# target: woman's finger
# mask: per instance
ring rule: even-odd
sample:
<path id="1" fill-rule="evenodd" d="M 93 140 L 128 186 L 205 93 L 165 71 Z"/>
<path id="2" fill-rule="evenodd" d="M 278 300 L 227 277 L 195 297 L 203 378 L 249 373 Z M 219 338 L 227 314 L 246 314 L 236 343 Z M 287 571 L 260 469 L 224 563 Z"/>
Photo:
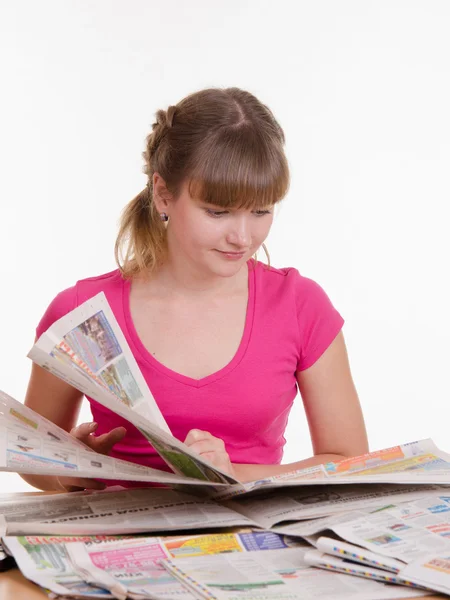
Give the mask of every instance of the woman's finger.
<path id="1" fill-rule="evenodd" d="M 80 440 L 85 442 L 85 440 L 89 439 L 90 434 L 94 433 L 98 426 L 97 422 L 92 422 L 90 423 L 83 423 L 73 428 L 70 432 L 70 434 Z"/>
<path id="2" fill-rule="evenodd" d="M 196 442 L 203 440 L 208 440 L 214 437 L 208 432 L 196 429 L 193 429 L 189 431 L 187 435 L 184 443 L 189 446 Z"/>
<path id="3" fill-rule="evenodd" d="M 94 434 L 99 424 L 95 423 L 83 423 L 72 429 L 70 433 L 76 438 L 81 441 L 95 451 L 104 454 L 109 453 L 114 445 L 126 435 L 126 429 L 120 426 L 106 433 L 96 437 Z"/>
<path id="4" fill-rule="evenodd" d="M 234 468 L 230 460 L 229 455 L 225 452 L 207 452 L 200 455 L 202 459 L 207 461 L 217 468 L 226 473 L 228 473 L 234 477 L 235 477 Z"/>
<path id="5" fill-rule="evenodd" d="M 212 440 L 207 440 L 199 441 L 192 443 L 189 447 L 190 449 L 198 454 L 202 455 L 205 453 L 226 453 L 224 444 L 222 440 L 216 438 Z"/>
<path id="6" fill-rule="evenodd" d="M 217 467 L 221 468 L 224 466 L 228 466 L 230 463 L 229 457 L 227 453 L 205 452 L 200 455 L 202 459 L 206 460 L 210 462 Z"/>
<path id="7" fill-rule="evenodd" d="M 126 429 L 121 426 L 114 429 L 107 433 L 101 435 L 97 437 L 93 436 L 92 435 L 93 439 L 91 441 L 91 447 L 96 451 L 103 454 L 108 454 L 112 450 L 113 446 L 121 440 L 126 434 Z"/>

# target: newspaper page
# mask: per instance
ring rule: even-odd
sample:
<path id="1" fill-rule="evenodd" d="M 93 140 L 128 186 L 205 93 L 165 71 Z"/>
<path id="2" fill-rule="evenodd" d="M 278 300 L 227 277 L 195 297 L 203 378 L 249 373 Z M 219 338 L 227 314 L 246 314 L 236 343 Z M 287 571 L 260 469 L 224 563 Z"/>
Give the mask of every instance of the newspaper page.
<path id="1" fill-rule="evenodd" d="M 184 485 L 209 488 L 208 482 L 147 467 L 94 452 L 85 445 L 71 436 L 66 432 L 23 405 L 2 393 L 0 397 L 0 471 L 6 471 L 27 474 L 70 476 L 154 483 L 169 485 Z"/>
<path id="2" fill-rule="evenodd" d="M 380 484 L 376 486 L 372 484 L 364 484 L 356 485 L 348 484 L 342 485 L 282 489 L 275 495 L 272 490 L 255 496 L 241 496 L 225 503 L 228 507 L 252 519 L 262 527 L 269 528 L 287 521 L 312 519 L 361 508 L 366 510 L 378 508 L 389 504 L 422 498 L 433 493 L 438 493 L 442 490 L 446 490 L 445 486 L 423 484 L 419 485 L 410 485 Z"/>
<path id="3" fill-rule="evenodd" d="M 169 558 L 180 558 L 202 556 L 221 553 L 244 552 L 279 550 L 292 547 L 300 547 L 311 548 L 310 544 L 299 539 L 267 531 L 253 531 L 249 529 L 241 529 L 237 532 L 214 533 L 203 535 L 184 535 L 161 537 L 163 543 Z"/>
<path id="4" fill-rule="evenodd" d="M 158 592 L 156 597 L 170 600 L 172 590 L 176 590 L 176 599 L 191 599 L 192 595 L 158 563 L 160 558 L 201 556 L 223 552 L 240 552 L 289 547 L 287 538 L 275 534 L 253 533 L 245 530 L 238 533 L 224 533 L 162 537 L 92 536 L 46 536 L 6 537 L 5 541 L 25 576 L 36 583 L 59 594 L 102 598 L 123 597 L 124 587 L 130 592 L 142 592 L 147 598 Z M 80 554 L 82 563 L 87 555 L 92 557 L 86 573 L 75 560 Z M 91 579 L 95 580 L 92 588 L 87 582 Z M 290 540 L 290 544 L 297 545 L 296 540 Z M 111 594 L 104 590 L 111 586 Z M 105 586 L 103 591 L 94 586 Z M 101 576 L 99 581 L 93 574 Z M 75 562 L 69 560 L 70 555 Z"/>
<path id="5" fill-rule="evenodd" d="M 404 567 L 404 563 L 396 559 L 390 558 L 377 553 L 371 552 L 366 549 L 343 541 L 337 538 L 332 538 L 325 536 L 320 536 L 314 544 L 317 549 L 322 553 L 342 558 L 365 565 L 388 571 L 395 574 L 399 572 Z"/>
<path id="6" fill-rule="evenodd" d="M 106 298 L 105 294 L 101 292 L 56 321 L 37 341 L 36 346 L 64 361 L 68 361 L 88 375 L 95 384 L 107 389 L 121 402 L 148 419 L 155 425 L 169 433 L 169 428 L 141 372 Z"/>
<path id="7" fill-rule="evenodd" d="M 0 504 L 0 535 L 62 535 L 127 534 L 143 532 L 155 532 L 182 531 L 195 529 L 241 527 L 258 527 L 251 519 L 215 502 L 188 494 L 161 488 L 114 491 L 98 491 L 94 493 L 77 493 L 45 495 Z"/>
<path id="8" fill-rule="evenodd" d="M 12 538 L 8 537 L 3 540 L 9 552 L 13 555 L 20 570 L 25 577 L 43 588 L 61 596 L 95 598 L 105 599 L 115 597 L 108 591 L 88 584 L 77 573 L 73 566 L 67 553 L 65 544 L 37 544 L 27 542 L 25 538 Z"/>
<path id="9" fill-rule="evenodd" d="M 334 525 L 330 528 L 344 540 L 362 547 L 374 552 L 409 563 L 414 560 L 422 558 L 433 553 L 450 552 L 450 495 L 433 495 L 422 499 L 393 506 L 381 511 L 377 511 L 349 522 Z"/>
<path id="10" fill-rule="evenodd" d="M 134 425 L 149 442 L 176 474 L 199 479 L 213 483 L 227 483 L 238 484 L 237 480 L 213 465 L 188 448 L 185 444 L 151 422 L 146 418 L 118 400 L 110 390 L 97 384 L 87 372 L 77 367 L 73 361 L 56 358 L 52 353 L 52 348 L 43 349 L 38 341 L 28 355 L 34 362 L 81 391 Z"/>
<path id="11" fill-rule="evenodd" d="M 363 518 L 371 512 L 368 510 L 361 509 L 337 514 L 325 517 L 304 521 L 282 524 L 278 526 L 274 526 L 272 530 L 277 533 L 282 533 L 289 536 L 298 537 L 308 540 L 314 538 L 318 538 L 320 534 L 328 530 L 333 530 L 333 527 L 340 524 L 345 524 L 351 521 L 355 521 L 359 518 Z"/>
<path id="12" fill-rule="evenodd" d="M 191 451 L 181 442 L 172 436 L 136 362 L 103 292 L 84 303 L 54 323 L 39 339 L 28 354 L 32 360 L 121 416 L 136 426 L 174 471 L 189 476 L 215 481 L 236 483 L 235 479 L 224 473 Z"/>
<path id="13" fill-rule="evenodd" d="M 48 441 L 68 446 L 72 446 L 93 452 L 89 447 L 66 431 L 44 417 L 40 415 L 4 392 L 0 390 L 0 415 L 2 420 L 7 420 L 13 423 L 19 424 L 30 431 L 39 433 L 42 437 Z"/>
<path id="14" fill-rule="evenodd" d="M 296 522 L 273 527 L 272 531 L 290 536 L 298 536 L 308 540 L 315 538 L 314 546 L 320 537 L 331 531 L 345 541 L 386 557 L 395 559 L 404 564 L 422 556 L 448 548 L 450 537 L 446 537 L 446 531 L 450 531 L 450 524 L 447 530 L 445 513 L 450 510 L 450 495 L 444 494 L 437 496 L 432 493 L 421 499 L 377 508 L 364 508 L 313 520 Z"/>
<path id="15" fill-rule="evenodd" d="M 402 577 L 413 580 L 416 584 L 450 595 L 450 552 L 447 551 L 443 553 L 430 555 L 411 562 L 401 572 Z"/>
<path id="16" fill-rule="evenodd" d="M 243 554 L 223 554 L 212 556 L 165 560 L 161 562 L 176 577 L 201 597 L 212 600 L 307 600 L 320 598 L 335 600 L 339 598 L 363 600 L 410 598 L 426 594 L 422 591 L 407 589 L 366 579 L 359 579 L 343 574 L 326 571 L 308 566 L 303 559 L 308 550 L 304 548 L 289 548 L 289 549 Z"/>
<path id="17" fill-rule="evenodd" d="M 246 532 L 158 538 L 154 537 L 145 537 L 118 541 L 88 542 L 67 545 L 67 550 L 74 566 L 86 580 L 117 593 L 117 584 L 124 586 L 123 597 L 152 597 L 169 600 L 185 599 L 190 600 L 196 597 L 160 564 L 161 559 L 176 557 L 183 559 L 192 556 L 202 556 L 220 553 L 264 551 L 269 548 L 287 548 L 286 541 L 281 535 Z M 292 545 L 299 545 L 294 539 Z"/>
<path id="18" fill-rule="evenodd" d="M 231 499 L 236 496 L 253 493 L 258 490 L 301 486 L 358 483 L 358 484 L 369 483 L 415 484 L 421 483 L 450 485 L 450 455 L 439 449 L 430 438 L 389 448 L 350 458 L 337 462 L 332 462 L 282 474 L 238 485 L 232 486 L 225 490 L 219 490 L 215 496 L 219 500 Z"/>
<path id="19" fill-rule="evenodd" d="M 323 553 L 317 550 L 310 550 L 305 554 L 304 559 L 308 565 L 336 572 L 344 573 L 358 577 L 363 577 L 368 579 L 416 588 L 421 587 L 416 584 L 402 577 L 372 566 L 364 566 L 343 558 Z"/>
<path id="20" fill-rule="evenodd" d="M 373 551 L 408 563 L 399 572 L 400 576 L 415 583 L 450 595 L 450 570 L 446 569 L 450 555 L 450 495 L 440 495 L 396 506 L 374 514 L 366 518 L 333 527 L 336 534 L 348 541 Z"/>
<path id="21" fill-rule="evenodd" d="M 300 535 L 308 539 L 322 531 L 330 530 L 344 540 L 359 547 L 359 554 L 364 556 L 366 549 L 371 553 L 393 559 L 404 566 L 397 571 L 399 576 L 418 585 L 446 593 L 450 593 L 450 572 L 445 569 L 446 562 L 450 556 L 450 495 L 432 495 L 422 499 L 404 503 L 367 514 L 347 513 L 343 515 L 322 519 L 318 519 L 318 523 L 300 524 L 279 528 L 288 535 Z M 318 547 L 320 543 L 313 540 Z"/>

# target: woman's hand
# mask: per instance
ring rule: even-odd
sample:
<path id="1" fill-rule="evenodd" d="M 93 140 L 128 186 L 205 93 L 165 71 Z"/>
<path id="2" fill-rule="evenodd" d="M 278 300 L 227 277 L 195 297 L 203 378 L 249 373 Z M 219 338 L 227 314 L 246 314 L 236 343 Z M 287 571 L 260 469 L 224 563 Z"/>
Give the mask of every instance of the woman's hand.
<path id="1" fill-rule="evenodd" d="M 95 437 L 95 431 L 98 427 L 98 423 L 83 423 L 73 428 L 70 432 L 71 435 L 78 439 L 96 452 L 101 454 L 108 455 L 111 450 L 116 443 L 123 439 L 126 433 L 126 429 L 122 427 L 115 428 L 109 432 Z M 89 478 L 63 477 L 58 477 L 57 480 L 63 490 L 68 491 L 76 491 L 80 489 L 103 489 L 107 486 L 103 483 Z"/>
<path id="2" fill-rule="evenodd" d="M 189 431 L 184 443 L 193 451 L 205 459 L 224 472 L 234 477 L 236 476 L 235 474 L 233 465 L 226 450 L 223 440 L 214 436 L 208 432 L 196 429 L 194 429 Z"/>

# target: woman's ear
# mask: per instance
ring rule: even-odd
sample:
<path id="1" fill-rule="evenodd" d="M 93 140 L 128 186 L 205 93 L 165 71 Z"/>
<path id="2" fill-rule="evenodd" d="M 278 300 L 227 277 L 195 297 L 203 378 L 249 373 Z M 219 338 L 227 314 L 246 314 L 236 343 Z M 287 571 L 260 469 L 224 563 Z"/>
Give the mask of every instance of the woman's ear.
<path id="1" fill-rule="evenodd" d="M 167 189 L 166 184 L 162 177 L 158 173 L 154 172 L 152 180 L 153 184 L 153 202 L 157 210 L 160 214 L 164 212 L 167 214 L 171 196 L 170 192 Z"/>

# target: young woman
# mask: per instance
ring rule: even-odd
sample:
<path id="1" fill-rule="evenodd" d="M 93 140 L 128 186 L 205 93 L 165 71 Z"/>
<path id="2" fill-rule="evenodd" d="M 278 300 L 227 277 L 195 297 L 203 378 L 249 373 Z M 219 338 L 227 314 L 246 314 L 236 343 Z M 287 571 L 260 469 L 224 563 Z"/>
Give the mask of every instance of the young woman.
<path id="1" fill-rule="evenodd" d="M 60 317 L 100 291 L 104 292 L 149 386 L 173 434 L 211 462 L 242 481 L 246 481 L 368 452 L 368 445 L 361 409 L 350 371 L 342 330 L 343 320 L 319 285 L 293 268 L 276 269 L 260 263 L 253 257 L 268 235 L 272 223 L 274 206 L 287 194 L 290 173 L 284 151 L 284 133 L 269 109 L 251 94 L 237 88 L 201 90 L 158 114 L 144 152 L 147 187 L 126 206 L 116 244 L 117 271 L 81 281 L 58 295 L 49 306 L 37 329 L 38 336 Z M 25 403 L 98 451 L 157 468 L 168 468 L 134 427 L 89 398 L 95 422 L 75 427 L 83 394 L 34 364 Z M 299 388 L 309 424 L 314 457 L 281 466 L 287 418 Z M 42 489 L 103 486 L 100 482 L 26 475 L 25 480 Z"/>

